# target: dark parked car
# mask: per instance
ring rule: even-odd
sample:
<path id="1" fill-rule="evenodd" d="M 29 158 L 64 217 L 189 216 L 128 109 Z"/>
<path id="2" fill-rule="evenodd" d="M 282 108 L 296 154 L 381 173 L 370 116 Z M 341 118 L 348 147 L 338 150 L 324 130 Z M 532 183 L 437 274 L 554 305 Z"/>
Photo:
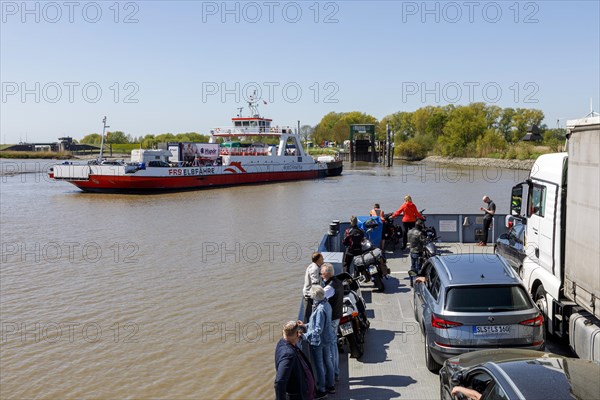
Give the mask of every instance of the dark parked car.
<path id="1" fill-rule="evenodd" d="M 416 283 L 414 293 L 414 306 L 415 318 L 420 325 L 424 338 L 424 346 L 427 368 L 432 371 L 437 371 L 446 359 L 467 352 L 488 348 L 525 348 L 535 350 L 543 350 L 545 345 L 542 315 L 529 296 L 525 287 L 514 271 L 501 256 L 487 254 L 455 254 L 431 257 L 424 265 L 420 273 L 426 278 L 425 283 Z"/>
<path id="2" fill-rule="evenodd" d="M 455 385 L 471 389 L 481 394 L 481 400 L 500 399 L 549 400 L 584 399 L 598 399 L 600 395 L 600 365 L 592 361 L 569 358 L 553 354 L 535 351 L 514 349 L 504 349 L 500 350 L 484 350 L 461 355 L 447 360 L 440 372 L 440 396 L 441 400 L 460 399 L 460 395 L 452 397 L 451 392 Z"/>
<path id="3" fill-rule="evenodd" d="M 510 228 L 507 233 L 501 234 L 496 241 L 494 248 L 494 252 L 504 257 L 521 277 L 521 270 L 525 256 L 525 241 L 524 237 L 525 233 L 525 225 L 518 223 Z"/>

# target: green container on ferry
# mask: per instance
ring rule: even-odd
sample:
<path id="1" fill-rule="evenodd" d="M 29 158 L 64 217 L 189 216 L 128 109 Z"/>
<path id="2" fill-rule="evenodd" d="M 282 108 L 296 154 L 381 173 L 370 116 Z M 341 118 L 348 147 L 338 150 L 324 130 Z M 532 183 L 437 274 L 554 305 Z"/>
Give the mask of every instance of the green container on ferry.
<path id="1" fill-rule="evenodd" d="M 220 144 L 220 147 L 231 148 L 240 148 L 242 143 L 238 142 L 228 141 L 230 142 L 224 142 Z"/>

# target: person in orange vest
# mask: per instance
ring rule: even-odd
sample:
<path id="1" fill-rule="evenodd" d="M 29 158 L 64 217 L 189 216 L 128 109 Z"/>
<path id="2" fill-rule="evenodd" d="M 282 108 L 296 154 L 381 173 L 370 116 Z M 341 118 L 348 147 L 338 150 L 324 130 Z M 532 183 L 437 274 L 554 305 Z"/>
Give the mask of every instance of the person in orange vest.
<path id="1" fill-rule="evenodd" d="M 412 201 L 411 195 L 406 195 L 404 198 L 405 202 L 392 214 L 392 218 L 395 218 L 402 214 L 403 231 L 403 245 L 402 249 L 406 249 L 407 243 L 408 231 L 414 227 L 416 223 L 417 218 L 421 220 L 425 220 L 425 218 L 421 215 L 416 206 Z"/>
<path id="2" fill-rule="evenodd" d="M 371 210 L 369 215 L 372 216 L 379 216 L 383 222 L 384 217 L 384 213 L 383 210 L 381 210 L 379 203 L 375 203 L 374 206 L 375 207 Z"/>

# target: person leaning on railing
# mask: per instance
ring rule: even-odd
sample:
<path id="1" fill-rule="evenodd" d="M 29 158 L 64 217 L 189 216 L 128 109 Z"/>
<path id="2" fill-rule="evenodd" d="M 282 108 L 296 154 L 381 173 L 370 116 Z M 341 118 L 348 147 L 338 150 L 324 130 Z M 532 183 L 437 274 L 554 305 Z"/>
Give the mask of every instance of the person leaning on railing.
<path id="1" fill-rule="evenodd" d="M 306 268 L 303 288 L 304 306 L 304 321 L 308 321 L 309 318 L 312 312 L 313 304 L 310 290 L 313 285 L 320 285 L 321 281 L 320 276 L 320 269 L 324 262 L 322 254 L 318 252 L 314 252 L 311 259 L 312 263 Z"/>
<path id="2" fill-rule="evenodd" d="M 282 337 L 277 344 L 275 352 L 275 364 L 276 374 L 274 383 L 275 395 L 275 400 L 286 400 L 290 399 L 305 400 L 314 400 L 316 391 L 315 382 L 310 361 L 298 346 L 302 334 L 303 328 L 300 321 L 290 321 L 284 325 Z"/>

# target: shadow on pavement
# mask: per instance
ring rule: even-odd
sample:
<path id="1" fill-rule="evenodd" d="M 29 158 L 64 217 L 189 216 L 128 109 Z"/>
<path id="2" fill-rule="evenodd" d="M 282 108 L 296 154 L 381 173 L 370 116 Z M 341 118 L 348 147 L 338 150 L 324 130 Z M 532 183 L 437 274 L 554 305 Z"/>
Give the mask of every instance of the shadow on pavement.
<path id="1" fill-rule="evenodd" d="M 370 328 L 365 336 L 364 351 L 364 355 L 359 360 L 362 364 L 381 363 L 387 361 L 387 351 L 389 344 L 394 338 L 396 334 L 403 334 L 403 331 L 393 331 Z"/>
<path id="2" fill-rule="evenodd" d="M 400 397 L 400 393 L 390 389 L 379 388 L 375 387 L 367 387 L 355 389 L 348 391 L 346 397 L 336 397 L 339 399 L 350 399 L 363 400 L 361 399 L 370 400 L 385 400 L 394 399 Z"/>
<path id="3" fill-rule="evenodd" d="M 354 378 L 350 378 L 350 383 L 353 385 L 367 386 L 371 386 L 396 387 L 405 387 L 418 382 L 410 376 L 394 375 L 384 375 L 382 376 L 374 376 Z"/>
<path id="4" fill-rule="evenodd" d="M 384 280 L 385 290 L 384 294 L 406 293 L 412 291 L 408 283 L 404 283 L 399 280 L 401 279 L 391 275 L 387 277 L 389 278 Z"/>

